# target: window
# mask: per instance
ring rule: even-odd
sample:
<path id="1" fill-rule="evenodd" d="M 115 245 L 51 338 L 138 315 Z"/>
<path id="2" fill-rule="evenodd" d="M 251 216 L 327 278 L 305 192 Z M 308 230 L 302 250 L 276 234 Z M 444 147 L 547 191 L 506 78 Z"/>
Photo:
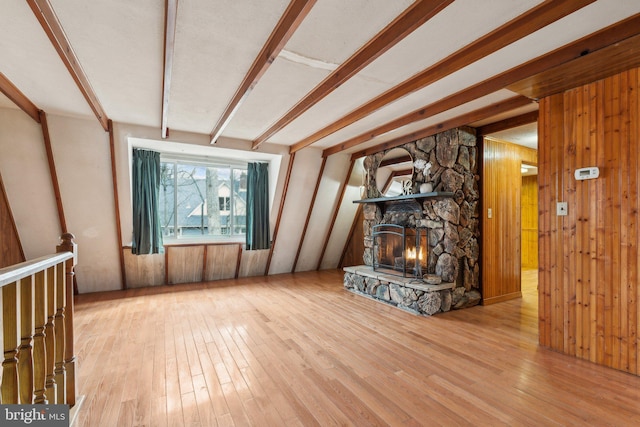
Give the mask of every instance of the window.
<path id="1" fill-rule="evenodd" d="M 165 238 L 195 237 L 200 236 L 225 237 L 244 236 L 246 229 L 246 221 L 247 169 L 246 165 L 223 165 L 213 162 L 204 162 L 197 160 L 182 160 L 161 156 L 161 178 L 159 208 L 162 231 Z"/>

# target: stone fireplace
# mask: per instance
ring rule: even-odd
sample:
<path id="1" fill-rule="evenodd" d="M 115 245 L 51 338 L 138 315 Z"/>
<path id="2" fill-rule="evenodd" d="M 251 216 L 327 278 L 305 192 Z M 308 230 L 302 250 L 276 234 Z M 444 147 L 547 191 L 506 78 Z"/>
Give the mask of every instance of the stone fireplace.
<path id="1" fill-rule="evenodd" d="M 365 198 L 357 202 L 364 203 L 364 265 L 345 268 L 344 288 L 415 313 L 429 315 L 477 305 L 481 299 L 479 283 L 479 202 L 476 139 L 474 128 L 458 128 L 400 146 L 410 154 L 412 163 L 423 159 L 422 164 L 429 162 L 431 169 L 427 171 L 413 170 L 404 183 L 410 189 L 404 194 L 394 197 L 384 197 L 376 180 L 376 172 L 387 151 L 368 156 L 364 159 L 365 177 L 364 188 Z M 389 235 L 381 235 L 379 231 L 403 230 L 394 245 L 389 243 Z M 431 192 L 421 194 L 420 187 L 427 181 Z M 410 253 L 408 249 L 419 250 L 424 245 L 421 262 L 419 253 Z"/>

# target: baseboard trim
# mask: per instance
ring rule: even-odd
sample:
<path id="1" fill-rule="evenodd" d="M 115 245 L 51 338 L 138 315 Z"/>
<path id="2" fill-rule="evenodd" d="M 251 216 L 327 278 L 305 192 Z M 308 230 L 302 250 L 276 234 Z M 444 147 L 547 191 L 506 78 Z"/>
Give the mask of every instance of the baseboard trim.
<path id="1" fill-rule="evenodd" d="M 519 291 L 512 293 L 483 299 L 483 305 L 489 305 L 506 301 L 519 298 L 522 298 L 522 291 Z"/>

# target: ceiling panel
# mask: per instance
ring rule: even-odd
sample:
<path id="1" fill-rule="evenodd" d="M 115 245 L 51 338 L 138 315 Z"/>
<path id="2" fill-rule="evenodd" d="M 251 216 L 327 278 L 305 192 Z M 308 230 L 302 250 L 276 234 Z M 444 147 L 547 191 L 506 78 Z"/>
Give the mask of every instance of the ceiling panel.
<path id="1" fill-rule="evenodd" d="M 412 0 L 396 0 L 392 1 L 384 0 L 318 0 L 306 19 L 287 44 L 286 49 L 303 56 L 320 60 L 328 63 L 341 64 L 412 4 Z"/>
<path id="2" fill-rule="evenodd" d="M 28 98 L 39 108 L 51 113 L 70 115 L 93 116 L 92 112 L 30 8 L 25 1 L 12 0 L 2 2 L 2 13 L 0 13 L 0 44 L 1 72 Z"/>
<path id="3" fill-rule="evenodd" d="M 179 2 L 176 33 L 174 62 L 169 109 L 169 128 L 205 133 L 209 133 L 228 104 L 287 7 L 289 2 L 285 0 L 269 0 L 255 2 L 231 0 L 192 0 Z"/>
<path id="4" fill-rule="evenodd" d="M 291 0 L 185 0 L 179 2 L 175 53 L 169 107 L 169 128 L 208 135 L 233 96 Z M 68 38 L 103 108 L 111 120 L 159 127 L 162 107 L 164 0 L 50 0 Z M 334 70 L 414 2 L 410 0 L 317 0 L 311 11 L 239 109 L 223 133 L 224 137 L 251 140 L 257 138 Z M 456 0 L 423 25 L 268 140 L 278 144 L 293 145 L 427 67 L 539 4 L 542 0 Z M 599 0 L 549 26 L 382 108 L 355 123 L 324 138 L 313 146 L 324 148 L 339 144 L 512 68 L 625 18 L 640 13 L 640 1 Z M 0 15 L 0 69 L 32 102 L 49 113 L 95 117 L 25 1 L 6 0 Z M 483 107 L 496 100 L 491 95 L 373 139 L 372 143 L 391 139 L 411 128 L 424 126 L 452 116 L 460 109 Z M 0 97 L 0 106 L 6 106 L 8 101 Z"/>
<path id="5" fill-rule="evenodd" d="M 141 0 L 133 2 L 128 0 L 50 0 L 52 5 L 77 56 L 103 108 L 111 120 L 153 126 L 160 126 L 161 111 L 164 15 L 164 2 L 155 0 Z"/>
<path id="6" fill-rule="evenodd" d="M 252 140 L 258 136 L 279 117 L 285 114 L 292 105 L 304 94 L 324 79 L 331 72 L 326 69 L 297 62 L 278 56 L 267 72 L 262 78 L 260 82 L 247 98 L 222 135 L 230 137 Z M 274 90 L 278 87 L 282 90 Z"/>
<path id="7" fill-rule="evenodd" d="M 525 125 L 487 135 L 488 136 L 499 140 L 511 142 L 512 143 L 530 148 L 537 149 L 538 147 L 537 122 Z"/>
<path id="8" fill-rule="evenodd" d="M 596 29 L 605 27 L 637 11 L 640 12 L 640 2 L 634 5 L 626 4 L 621 5 L 613 0 L 607 0 L 589 6 L 566 18 L 512 44 L 428 86 L 382 108 L 352 125 L 324 138 L 315 144 L 322 146 L 335 145 L 375 128 L 407 113 L 422 108 L 474 84 L 479 83 L 495 75 L 519 65 L 591 33 Z M 321 102 L 299 119 L 305 123 L 292 125 L 290 133 L 287 129 L 272 138 L 272 142 L 291 145 L 309 134 L 303 134 L 306 122 L 307 128 L 312 128 L 312 114 L 324 107 L 326 111 L 331 111 L 331 106 Z M 336 93 L 334 99 L 338 99 L 340 94 Z M 347 95 L 342 99 L 350 99 Z M 603 12 L 609 9 L 609 13 Z"/>
<path id="9" fill-rule="evenodd" d="M 395 46 L 386 54 L 365 68 L 361 73 L 367 77 L 389 82 L 395 85 L 416 74 L 511 20 L 540 3 L 541 0 L 514 1 L 510 0 L 457 0 L 450 5 Z M 492 13 L 486 13 L 489 9 Z"/>
<path id="10" fill-rule="evenodd" d="M 517 95 L 510 91 L 506 90 L 502 90 L 493 93 L 431 117 L 426 119 L 417 121 L 397 129 L 374 138 L 366 142 L 344 152 L 351 153 L 376 145 L 393 140 L 407 134 L 427 128 L 457 117 L 505 100 Z M 320 142 L 313 145 L 319 147 L 326 148 L 336 145 L 332 143 Z"/>
<path id="11" fill-rule="evenodd" d="M 372 97 L 382 93 L 475 40 L 475 39 L 507 22 L 537 4 L 539 0 L 527 2 L 513 2 L 509 0 L 494 0 L 489 4 L 472 0 L 459 0 L 453 3 L 368 66 L 359 74 L 339 87 L 332 93 L 298 118 L 290 125 L 272 137 L 269 141 L 289 145 L 299 141 L 310 134 L 308 130 L 329 124 L 355 109 Z M 485 7 L 492 7 L 492 16 L 481 13 Z M 457 23 L 454 29 L 451 24 L 452 20 Z"/>
<path id="12" fill-rule="evenodd" d="M 223 134 L 227 136 L 238 137 L 241 133 L 251 140 L 257 137 L 327 76 L 332 68 L 342 63 L 404 10 L 411 1 L 359 0 L 319 0 L 284 49 L 293 53 L 297 56 L 279 56 L 250 94 Z"/>

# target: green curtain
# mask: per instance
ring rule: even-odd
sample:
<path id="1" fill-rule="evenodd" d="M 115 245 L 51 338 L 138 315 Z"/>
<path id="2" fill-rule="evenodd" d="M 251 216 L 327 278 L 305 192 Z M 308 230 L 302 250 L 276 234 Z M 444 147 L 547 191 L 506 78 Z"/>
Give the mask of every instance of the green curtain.
<path id="1" fill-rule="evenodd" d="M 161 173 L 160 164 L 160 154 L 152 151 L 133 149 L 132 179 L 133 229 L 132 254 L 144 254 L 163 253 L 162 231 L 159 218 L 158 203 Z"/>
<path id="2" fill-rule="evenodd" d="M 247 184 L 247 206 L 246 250 L 270 249 L 269 217 L 269 201 L 268 196 L 269 192 L 268 177 L 268 163 L 249 163 L 247 173 L 248 173 Z"/>

